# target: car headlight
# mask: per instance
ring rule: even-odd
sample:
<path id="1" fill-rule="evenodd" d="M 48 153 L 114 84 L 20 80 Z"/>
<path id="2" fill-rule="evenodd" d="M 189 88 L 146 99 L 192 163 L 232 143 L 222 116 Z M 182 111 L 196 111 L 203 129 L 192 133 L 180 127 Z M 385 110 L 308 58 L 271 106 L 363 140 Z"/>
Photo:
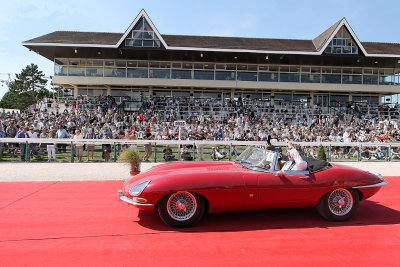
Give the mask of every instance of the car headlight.
<path id="1" fill-rule="evenodd" d="M 143 193 L 142 192 L 147 186 L 151 181 L 152 180 L 147 180 L 145 181 L 140 183 L 134 186 L 129 190 L 129 194 L 132 196 L 137 196 L 141 194 L 139 193 Z"/>

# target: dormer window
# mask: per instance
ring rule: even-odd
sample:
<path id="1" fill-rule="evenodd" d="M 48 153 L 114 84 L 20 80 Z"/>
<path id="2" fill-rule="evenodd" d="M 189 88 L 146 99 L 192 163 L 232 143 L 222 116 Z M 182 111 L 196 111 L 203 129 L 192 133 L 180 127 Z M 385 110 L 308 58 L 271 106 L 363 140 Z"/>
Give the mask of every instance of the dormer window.
<path id="1" fill-rule="evenodd" d="M 159 48 L 161 47 L 161 43 L 155 32 L 147 21 L 143 18 L 141 18 L 130 33 L 128 35 L 125 40 L 125 47 L 148 47 Z"/>
<path id="2" fill-rule="evenodd" d="M 336 34 L 325 50 L 325 53 L 330 54 L 358 54 L 358 47 L 356 43 L 348 31 L 343 25 Z"/>

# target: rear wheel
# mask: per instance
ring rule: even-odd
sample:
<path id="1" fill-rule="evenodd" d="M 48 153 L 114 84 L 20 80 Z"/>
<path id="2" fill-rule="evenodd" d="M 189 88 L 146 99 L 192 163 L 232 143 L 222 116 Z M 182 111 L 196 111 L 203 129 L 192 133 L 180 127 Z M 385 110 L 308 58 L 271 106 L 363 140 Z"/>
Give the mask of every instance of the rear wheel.
<path id="1" fill-rule="evenodd" d="M 187 227 L 192 226 L 199 222 L 203 216 L 205 211 L 205 202 L 203 197 L 197 194 L 184 191 L 181 191 L 168 195 L 161 199 L 158 205 L 158 211 L 159 215 L 164 222 L 169 225 L 173 227 Z"/>
<path id="2" fill-rule="evenodd" d="M 349 219 L 354 215 L 356 211 L 358 206 L 359 198 L 357 191 L 349 189 L 340 188 L 329 192 L 323 196 L 318 204 L 317 209 L 321 216 L 328 220 L 333 221 L 345 221 Z"/>

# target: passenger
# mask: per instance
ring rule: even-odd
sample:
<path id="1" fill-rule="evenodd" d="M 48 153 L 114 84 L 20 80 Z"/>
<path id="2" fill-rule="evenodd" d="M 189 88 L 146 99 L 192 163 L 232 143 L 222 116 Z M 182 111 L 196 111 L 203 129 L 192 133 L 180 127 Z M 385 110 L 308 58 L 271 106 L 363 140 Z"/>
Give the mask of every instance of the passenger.
<path id="1" fill-rule="evenodd" d="M 289 149 L 287 153 L 289 160 L 293 162 L 294 166 L 289 170 L 296 171 L 302 171 L 306 170 L 307 166 L 307 162 L 303 160 L 299 153 L 290 140 L 288 143 L 288 149 Z M 281 169 L 284 170 L 284 168 Z M 288 169 L 286 168 L 285 168 L 286 170 Z"/>

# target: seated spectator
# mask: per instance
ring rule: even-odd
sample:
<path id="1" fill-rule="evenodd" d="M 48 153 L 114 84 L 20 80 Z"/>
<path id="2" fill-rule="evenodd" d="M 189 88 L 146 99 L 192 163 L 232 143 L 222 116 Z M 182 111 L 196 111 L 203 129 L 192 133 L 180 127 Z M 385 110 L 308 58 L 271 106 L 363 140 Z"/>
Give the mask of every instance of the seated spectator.
<path id="1" fill-rule="evenodd" d="M 182 160 L 188 161 L 192 161 L 193 160 L 193 156 L 191 154 L 188 150 L 186 146 L 187 145 L 182 145 L 181 152 L 181 156 Z"/>
<path id="2" fill-rule="evenodd" d="M 168 144 L 167 144 L 165 149 L 163 150 L 164 156 L 162 157 L 166 160 L 164 161 L 170 161 L 175 160 L 175 156 L 173 154 L 172 150 Z"/>

